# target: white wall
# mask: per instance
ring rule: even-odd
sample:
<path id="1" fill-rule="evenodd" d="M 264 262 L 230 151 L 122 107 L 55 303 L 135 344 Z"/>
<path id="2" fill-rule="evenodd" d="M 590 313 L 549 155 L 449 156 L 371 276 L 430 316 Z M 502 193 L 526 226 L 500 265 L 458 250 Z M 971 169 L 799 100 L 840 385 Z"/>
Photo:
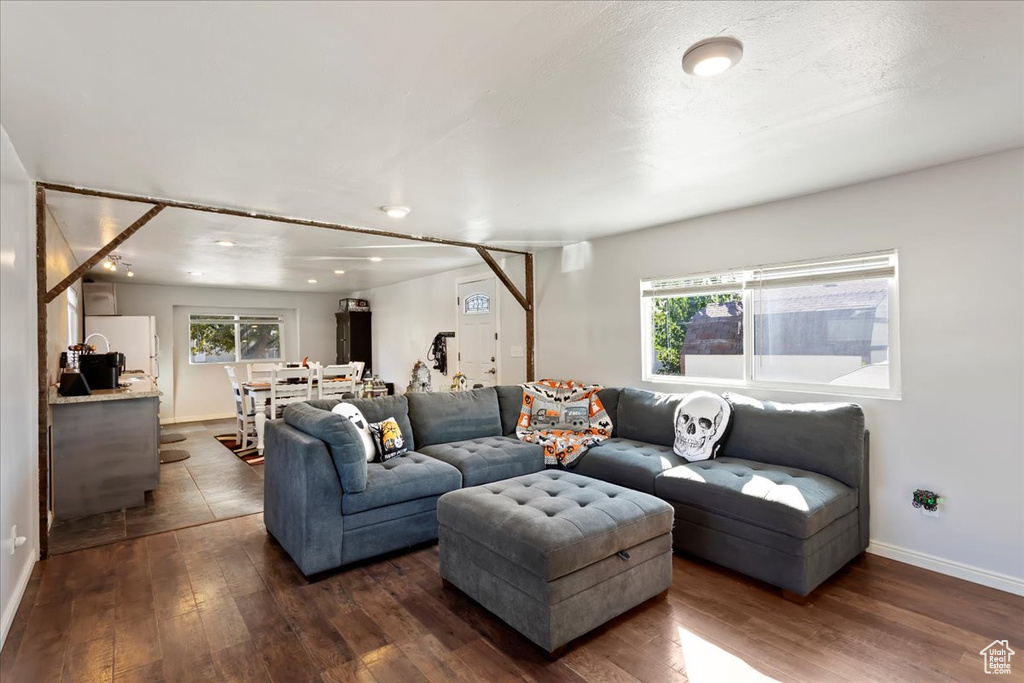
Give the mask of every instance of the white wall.
<path id="1" fill-rule="evenodd" d="M 58 382 L 60 374 L 59 361 L 61 352 L 66 351 L 69 345 L 68 334 L 68 290 L 73 289 L 78 294 L 79 310 L 79 327 L 75 342 L 82 341 L 82 296 L 81 279 L 79 279 L 47 305 L 47 347 L 48 375 L 50 383 Z M 80 265 L 69 245 L 61 227 L 48 209 L 47 214 L 46 241 L 46 252 L 47 286 L 51 288 L 55 286 Z"/>
<path id="2" fill-rule="evenodd" d="M 193 365 L 189 364 L 188 314 L 192 312 L 216 312 L 219 308 L 243 313 L 280 312 L 285 314 L 284 351 L 286 360 L 297 361 L 308 355 L 311 361 L 330 363 L 336 359 L 335 316 L 340 295 L 334 294 L 244 290 L 223 288 L 149 285 L 119 283 L 116 287 L 118 314 L 156 316 L 157 333 L 161 342 L 161 374 L 159 385 L 164 394 L 161 400 L 161 419 L 166 423 L 232 416 L 234 412 L 234 403 L 223 364 Z M 245 364 L 236 364 L 240 379 L 246 376 Z"/>
<path id="3" fill-rule="evenodd" d="M 382 287 L 366 290 L 352 295 L 370 300 L 372 315 L 374 372 L 386 381 L 395 383 L 396 392 L 404 392 L 416 360 L 422 360 L 432 367 L 432 363 L 427 361 L 427 352 L 435 335 L 442 331 L 457 331 L 456 283 L 461 279 L 476 276 L 494 276 L 489 268 L 482 264 Z M 495 287 L 499 293 L 499 383 L 507 384 L 524 382 L 526 373 L 525 357 L 511 357 L 511 347 L 525 348 L 525 312 L 499 281 Z M 525 287 L 524 258 L 517 256 L 498 260 L 505 271 L 521 291 Z M 458 370 L 455 339 L 448 341 L 449 359 L 449 373 L 442 377 L 438 371 L 432 370 L 433 386 L 437 389 L 450 384 L 452 375 Z"/>
<path id="4" fill-rule="evenodd" d="M 665 391 L 687 391 L 684 386 L 641 382 L 639 279 L 895 248 L 899 249 L 903 400 L 861 399 L 872 435 L 871 497 L 873 546 L 877 552 L 1011 590 L 1024 591 L 1024 509 L 1019 502 L 1024 479 L 1024 216 L 1024 151 L 1015 150 L 836 190 L 597 240 L 586 251 L 589 262 L 579 270 L 563 273 L 561 249 L 538 254 L 538 375 L 568 377 L 615 386 L 638 386 Z M 946 499 L 939 518 L 922 517 L 909 503 L 916 488 L 935 490 Z M 750 390 L 752 395 L 786 401 L 828 400 L 830 396 Z"/>
<path id="5" fill-rule="evenodd" d="M 38 553 L 38 504 L 37 436 L 36 315 L 34 186 L 22 165 L 4 129 L 0 127 L 0 282 L 0 536 L 4 540 L 0 549 L 0 648 L 5 640 Z M 29 540 L 10 555 L 10 528 L 17 524 L 19 534 Z"/>

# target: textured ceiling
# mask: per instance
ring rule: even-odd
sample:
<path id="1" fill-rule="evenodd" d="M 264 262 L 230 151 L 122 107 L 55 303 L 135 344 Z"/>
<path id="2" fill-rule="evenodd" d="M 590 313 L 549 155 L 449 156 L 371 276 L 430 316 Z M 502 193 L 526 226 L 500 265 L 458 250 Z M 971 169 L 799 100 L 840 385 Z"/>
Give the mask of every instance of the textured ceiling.
<path id="1" fill-rule="evenodd" d="M 40 179 L 451 238 L 540 248 L 826 189 L 1024 144 L 1024 4 L 976 2 L 517 2 L 490 3 L 383 2 L 379 3 L 0 3 L 0 119 L 30 173 Z M 716 34 L 736 36 L 746 44 L 743 62 L 719 78 L 686 77 L 678 63 L 690 43 Z M 250 230 L 195 216 L 167 214 L 126 243 L 134 249 L 161 222 L 177 221 L 173 238 L 196 242 L 137 259 L 196 258 L 211 230 Z M 87 201 L 54 201 L 53 211 L 83 244 L 102 210 Z M 407 203 L 414 212 L 402 222 L 388 219 L 376 206 Z M 285 249 L 298 228 L 270 232 L 275 249 Z M 277 266 L 286 280 L 302 275 L 281 253 Z M 309 238 L 313 256 L 331 240 L 319 233 Z M 225 284 L 241 280 L 243 273 L 225 270 Z M 426 259 L 406 276 L 430 270 Z M 168 278 L 185 264 L 167 262 Z"/>

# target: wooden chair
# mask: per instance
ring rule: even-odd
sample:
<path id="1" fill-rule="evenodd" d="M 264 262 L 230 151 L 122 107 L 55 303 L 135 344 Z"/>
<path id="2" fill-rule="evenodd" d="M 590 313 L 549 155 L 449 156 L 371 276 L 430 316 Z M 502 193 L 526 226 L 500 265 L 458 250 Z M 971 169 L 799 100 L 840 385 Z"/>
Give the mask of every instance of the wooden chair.
<path id="1" fill-rule="evenodd" d="M 228 364 L 225 368 L 233 391 L 236 408 L 236 448 L 247 448 L 250 442 L 255 445 L 256 441 L 255 411 L 248 396 L 242 389 L 237 379 L 234 367 Z"/>
<path id="2" fill-rule="evenodd" d="M 323 398 L 333 396 L 340 396 L 346 393 L 355 393 L 355 363 L 342 365 L 330 365 L 319 368 L 318 379 L 318 398 Z"/>
<path id="3" fill-rule="evenodd" d="M 272 371 L 281 368 L 281 364 L 275 363 L 251 363 L 247 365 L 248 383 L 259 382 L 271 382 Z"/>
<path id="4" fill-rule="evenodd" d="M 267 417 L 271 419 L 276 419 L 287 404 L 310 400 L 312 396 L 312 384 L 313 372 L 308 368 L 274 368 L 271 373 L 270 385 L 271 393 Z M 295 382 L 289 380 L 300 380 Z"/>

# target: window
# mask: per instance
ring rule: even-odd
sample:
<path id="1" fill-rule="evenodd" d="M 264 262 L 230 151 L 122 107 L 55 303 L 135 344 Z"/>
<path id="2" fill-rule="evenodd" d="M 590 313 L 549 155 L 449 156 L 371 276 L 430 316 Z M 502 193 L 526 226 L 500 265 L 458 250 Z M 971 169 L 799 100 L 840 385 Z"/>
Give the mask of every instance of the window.
<path id="1" fill-rule="evenodd" d="M 645 381 L 673 381 L 814 390 L 819 392 L 894 396 L 899 394 L 895 307 L 897 299 L 896 252 L 884 253 L 778 266 L 750 268 L 697 276 L 642 281 Z"/>
<path id="2" fill-rule="evenodd" d="M 78 309 L 78 291 L 70 287 L 66 290 L 67 294 L 67 337 L 68 347 L 72 346 L 78 343 L 80 339 Z"/>
<path id="3" fill-rule="evenodd" d="M 190 352 L 190 362 L 194 364 L 213 363 L 228 363 L 250 361 L 278 360 L 282 358 L 281 344 L 283 316 L 277 315 L 239 315 L 193 314 L 189 316 Z"/>
<path id="4" fill-rule="evenodd" d="M 464 314 L 484 314 L 490 312 L 490 296 L 480 293 L 475 293 L 466 297 L 464 304 Z"/>

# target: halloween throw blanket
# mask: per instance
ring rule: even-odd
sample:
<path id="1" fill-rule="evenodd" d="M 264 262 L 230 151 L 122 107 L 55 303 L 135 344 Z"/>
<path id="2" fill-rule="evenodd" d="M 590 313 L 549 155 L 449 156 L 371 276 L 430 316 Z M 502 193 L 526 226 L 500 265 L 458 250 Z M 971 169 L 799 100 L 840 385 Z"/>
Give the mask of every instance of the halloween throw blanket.
<path id="1" fill-rule="evenodd" d="M 535 382 L 523 384 L 523 402 L 516 430 L 517 437 L 523 441 L 543 446 L 546 464 L 568 466 L 585 453 L 587 449 L 611 436 L 613 424 L 597 394 L 603 388 L 598 385 L 584 385 L 573 381 L 542 380 Z"/>

